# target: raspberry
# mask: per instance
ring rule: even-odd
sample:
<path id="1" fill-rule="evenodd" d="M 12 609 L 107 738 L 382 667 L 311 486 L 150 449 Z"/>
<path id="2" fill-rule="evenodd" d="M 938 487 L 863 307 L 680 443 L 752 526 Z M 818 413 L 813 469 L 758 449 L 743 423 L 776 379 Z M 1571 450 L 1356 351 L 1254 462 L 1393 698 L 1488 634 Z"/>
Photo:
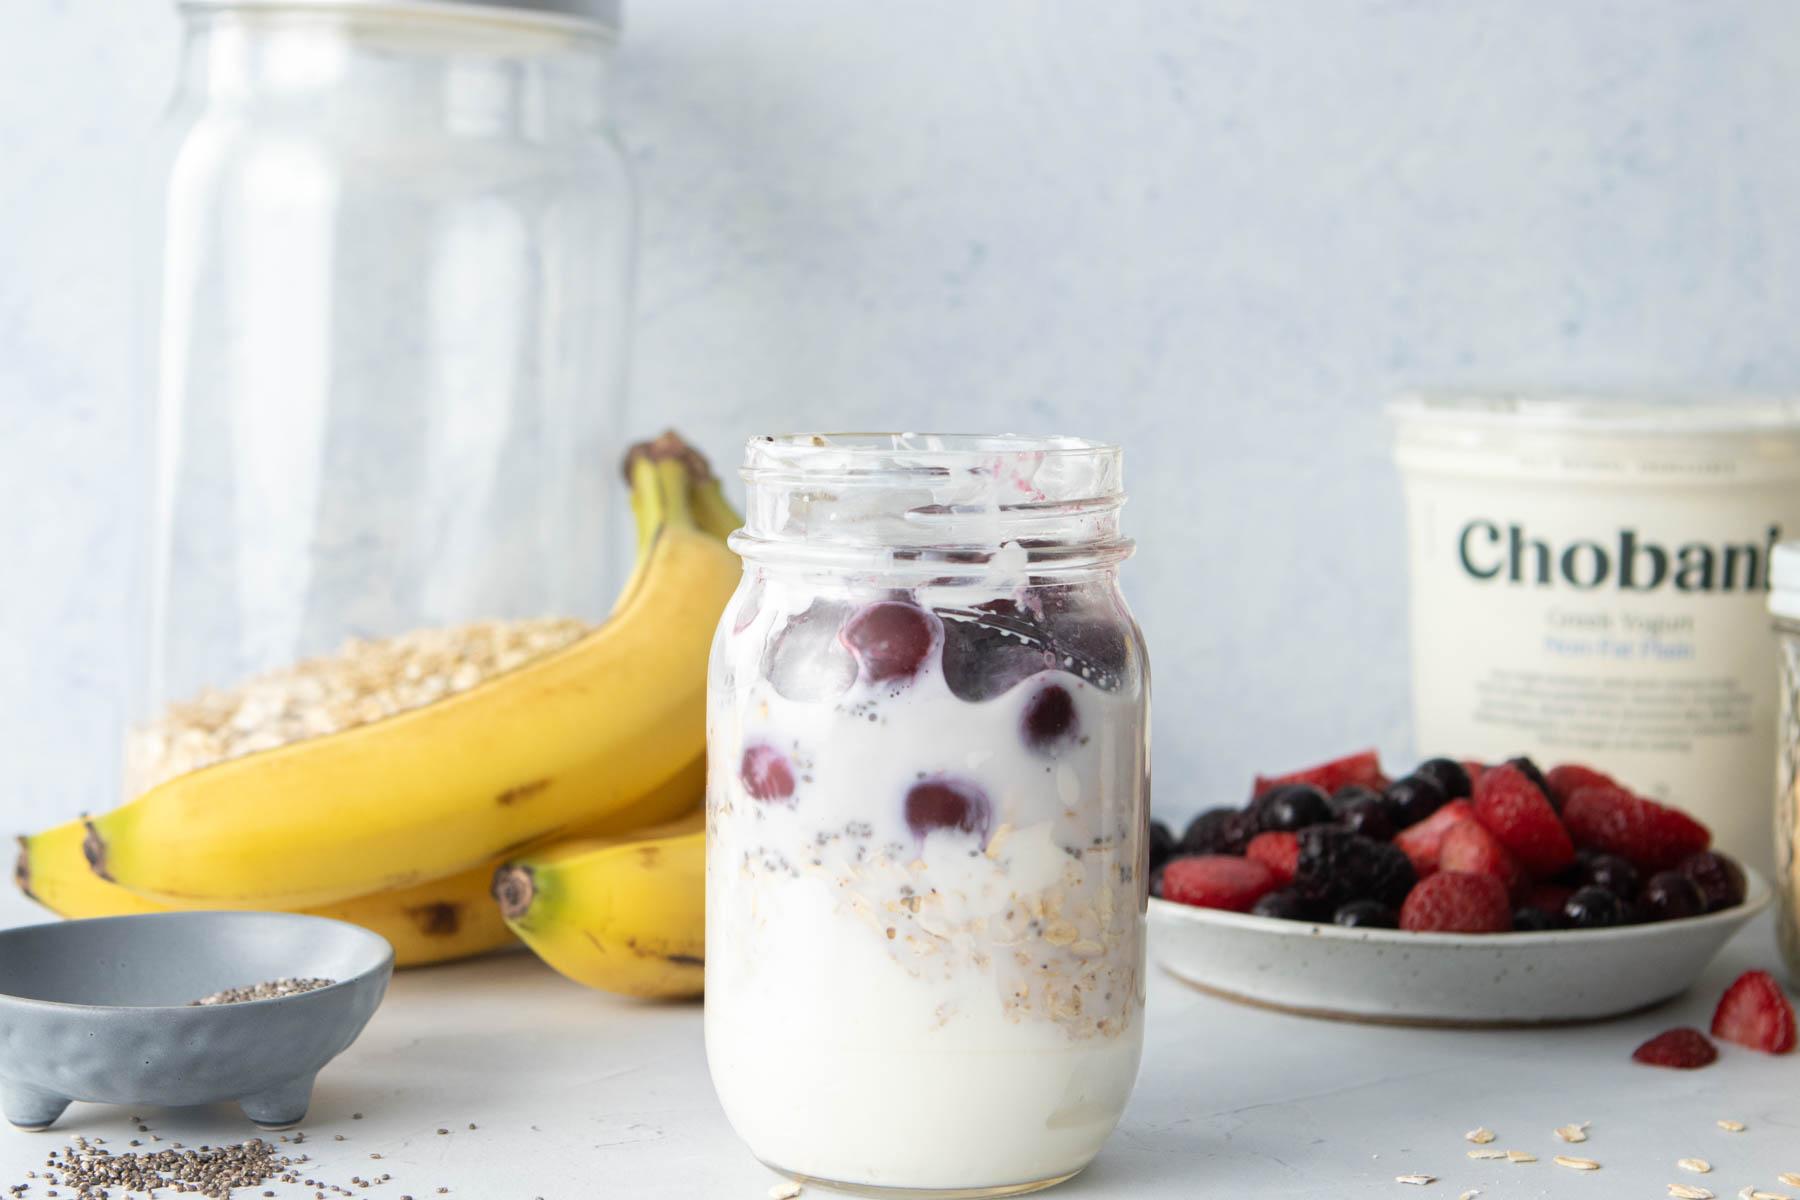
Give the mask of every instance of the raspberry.
<path id="1" fill-rule="evenodd" d="M 1456 824 L 1446 831 L 1440 845 L 1438 866 L 1440 871 L 1490 875 L 1501 880 L 1510 895 L 1518 895 L 1526 878 L 1517 860 L 1496 837 L 1477 821 L 1464 821 Z"/>
<path id="2" fill-rule="evenodd" d="M 1261 863 L 1272 871 L 1283 886 L 1294 879 L 1299 853 L 1299 839 L 1294 832 L 1272 831 L 1259 834 L 1251 840 L 1244 853 L 1247 858 Z"/>
<path id="3" fill-rule="evenodd" d="M 1256 776 L 1252 793 L 1253 798 L 1280 784 L 1295 783 L 1312 784 L 1329 794 L 1351 784 L 1371 787 L 1379 791 L 1386 786 L 1387 780 L 1383 774 L 1377 752 L 1371 749 L 1301 770 L 1269 777 Z"/>
<path id="4" fill-rule="evenodd" d="M 1240 912 L 1248 911 L 1260 897 L 1276 888 L 1279 882 L 1273 871 L 1259 861 L 1222 855 L 1204 855 L 1172 860 L 1163 869 L 1162 898 L 1181 904 Z"/>
<path id="5" fill-rule="evenodd" d="M 1685 814 L 1615 787 L 1595 786 L 1578 789 L 1568 800 L 1563 816 L 1569 833 L 1579 844 L 1625 857 L 1647 874 L 1674 867 L 1689 855 L 1709 848 L 1710 832 Z"/>
<path id="6" fill-rule="evenodd" d="M 1572 764 L 1563 764 L 1552 768 L 1545 776 L 1547 788 L 1554 803 L 1559 807 L 1564 806 L 1577 790 L 1591 786 L 1619 787 L 1615 780 L 1603 773 L 1587 766 Z"/>
<path id="7" fill-rule="evenodd" d="M 1741 974 L 1723 994 L 1712 1020 L 1711 1029 L 1713 1036 L 1772 1054 L 1786 1054 L 1796 1046 L 1796 1020 L 1794 1010 L 1780 986 L 1766 971 L 1752 970 Z"/>
<path id="8" fill-rule="evenodd" d="M 1542 790 L 1521 769 L 1508 763 L 1485 772 L 1474 787 L 1476 818 L 1533 874 L 1548 876 L 1562 870 L 1574 860 L 1574 848 L 1569 835 Z"/>
<path id="9" fill-rule="evenodd" d="M 1718 1051 L 1702 1032 L 1690 1027 L 1676 1027 L 1656 1036 L 1640 1045 L 1631 1055 L 1635 1061 L 1654 1066 L 1681 1069 L 1693 1069 L 1709 1065 L 1717 1059 Z"/>
<path id="10" fill-rule="evenodd" d="M 1511 931 L 1512 922 L 1507 890 L 1503 883 L 1492 876 L 1440 871 L 1416 885 L 1407 896 L 1400 913 L 1400 928 L 1407 931 L 1424 932 L 1492 933 Z"/>
<path id="11" fill-rule="evenodd" d="M 1412 862 L 1417 876 L 1423 879 L 1438 869 L 1441 842 L 1448 829 L 1456 823 L 1475 820 L 1475 810 L 1467 801 L 1450 801 L 1426 819 L 1402 831 L 1395 838 L 1393 844 L 1402 850 Z"/>

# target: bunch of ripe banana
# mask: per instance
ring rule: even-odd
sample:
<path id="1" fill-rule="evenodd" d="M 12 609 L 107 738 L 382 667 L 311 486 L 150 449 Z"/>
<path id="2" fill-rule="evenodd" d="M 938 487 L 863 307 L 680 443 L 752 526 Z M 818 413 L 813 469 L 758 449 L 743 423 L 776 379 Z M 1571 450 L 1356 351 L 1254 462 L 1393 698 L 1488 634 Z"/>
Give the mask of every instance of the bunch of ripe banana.
<path id="1" fill-rule="evenodd" d="M 633 448 L 626 460 L 639 541 L 635 568 L 607 622 L 573 644 L 445 699 L 370 724 L 217 763 L 164 782 L 111 812 L 21 839 L 16 881 L 27 894 L 64 917 L 88 917 L 198 908 L 302 911 L 363 924 L 391 941 L 401 965 L 438 962 L 491 950 L 519 937 L 565 975 L 603 990 L 650 997 L 699 994 L 704 951 L 703 820 L 706 671 L 713 629 L 739 578 L 739 564 L 722 539 L 738 522 L 703 459 L 672 433 Z"/>

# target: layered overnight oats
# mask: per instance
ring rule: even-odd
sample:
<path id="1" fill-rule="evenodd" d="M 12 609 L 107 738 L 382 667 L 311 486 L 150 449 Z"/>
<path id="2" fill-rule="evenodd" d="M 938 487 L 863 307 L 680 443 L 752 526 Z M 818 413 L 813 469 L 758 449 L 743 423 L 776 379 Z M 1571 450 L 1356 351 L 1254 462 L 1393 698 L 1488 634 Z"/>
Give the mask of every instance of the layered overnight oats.
<path id="1" fill-rule="evenodd" d="M 732 1124 L 760 1159 L 794 1176 L 868 1189 L 997 1195 L 1048 1185 L 1083 1168 L 1115 1125 L 1135 1078 L 1142 1042 L 1148 693 L 1142 641 L 1116 587 L 1116 566 L 1130 548 L 1117 534 L 1118 451 L 1070 440 L 857 435 L 752 441 L 749 451 L 750 518 L 736 544 L 747 572 L 715 640 L 709 710 L 707 1049 L 714 1081 Z"/>

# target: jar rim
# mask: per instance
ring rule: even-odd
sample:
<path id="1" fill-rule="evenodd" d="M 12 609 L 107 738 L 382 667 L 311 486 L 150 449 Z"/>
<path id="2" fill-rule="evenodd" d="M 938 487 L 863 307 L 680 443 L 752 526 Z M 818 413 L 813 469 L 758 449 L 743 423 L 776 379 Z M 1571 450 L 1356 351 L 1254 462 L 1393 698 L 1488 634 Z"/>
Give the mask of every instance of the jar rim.
<path id="1" fill-rule="evenodd" d="M 176 0 L 176 7 L 184 13 L 284 10 L 294 12 L 378 13 L 441 18 L 489 24 L 498 23 L 536 29 L 552 29 L 609 40 L 616 39 L 620 26 L 620 0 Z"/>
<path id="2" fill-rule="evenodd" d="M 1087 474 L 1100 484 L 1082 496 L 1062 495 L 1063 500 L 1094 499 L 1120 492 L 1122 451 L 1118 444 L 1067 435 L 940 433 L 905 431 L 823 431 L 754 435 L 746 441 L 741 477 L 751 484 L 790 482 L 879 484 L 920 480 L 1012 460 L 1040 460 L 1067 467 L 1085 458 L 1093 464 Z"/>

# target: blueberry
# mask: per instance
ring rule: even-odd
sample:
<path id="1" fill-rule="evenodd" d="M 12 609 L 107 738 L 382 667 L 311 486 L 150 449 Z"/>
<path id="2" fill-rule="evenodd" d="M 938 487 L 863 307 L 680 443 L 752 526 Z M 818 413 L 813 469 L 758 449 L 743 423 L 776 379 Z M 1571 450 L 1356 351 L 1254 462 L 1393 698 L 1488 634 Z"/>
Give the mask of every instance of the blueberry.
<path id="1" fill-rule="evenodd" d="M 1360 899 L 1348 902 L 1338 907 L 1333 915 L 1333 922 L 1339 926 L 1396 929 L 1399 923 L 1398 913 L 1394 907 L 1372 899 Z"/>
<path id="2" fill-rule="evenodd" d="M 1602 887 L 1590 885 L 1579 888 L 1565 903 L 1562 913 L 1569 926 L 1578 929 L 1607 928 L 1627 923 L 1627 912 L 1624 904 L 1616 894 Z"/>
<path id="3" fill-rule="evenodd" d="M 1623 901 L 1633 900 L 1639 892 L 1639 877 L 1636 868 L 1627 860 L 1617 855 L 1600 853 L 1587 858 L 1578 886 L 1591 886 L 1605 889 Z"/>
<path id="4" fill-rule="evenodd" d="M 1706 911 L 1711 912 L 1735 906 L 1743 902 L 1746 894 L 1746 881 L 1741 867 L 1729 857 L 1714 851 L 1702 851 L 1689 855 L 1676 868 L 1696 884 L 1702 896 Z"/>
<path id="5" fill-rule="evenodd" d="M 1335 826 L 1314 826 L 1300 831 L 1295 884 L 1318 896 L 1322 902 L 1334 908 L 1353 899 L 1373 899 L 1397 907 L 1417 880 L 1412 864 L 1406 854 L 1393 845 L 1357 835 Z"/>
<path id="6" fill-rule="evenodd" d="M 1379 841 L 1389 841 L 1395 832 L 1386 807 L 1380 796 L 1368 789 L 1359 787 L 1352 789 L 1343 789 L 1333 797 L 1331 804 L 1338 824 L 1353 833 Z M 1339 802 L 1345 791 L 1353 791 L 1367 793 L 1346 803 Z"/>
<path id="7" fill-rule="evenodd" d="M 1201 813 L 1189 823 L 1179 842 L 1179 851 L 1184 855 L 1217 854 L 1242 854 L 1249 841 L 1257 831 L 1254 820 L 1249 813 L 1234 808 L 1214 808 Z"/>
<path id="8" fill-rule="evenodd" d="M 1705 911 L 1706 900 L 1699 886 L 1688 876 L 1679 870 L 1666 870 L 1651 876 L 1644 884 L 1637 901 L 1637 916 L 1640 921 L 1649 922 L 1678 919 L 1694 916 Z"/>
<path id="9" fill-rule="evenodd" d="M 1432 758 L 1418 765 L 1413 774 L 1430 780 L 1438 785 L 1448 800 L 1469 797 L 1472 793 L 1472 784 L 1467 771 L 1460 762 L 1445 758 Z"/>
<path id="10" fill-rule="evenodd" d="M 915 838 L 922 840 L 934 830 L 950 830 L 974 835 L 984 844 L 991 822 L 991 807 L 985 793 L 978 786 L 958 780 L 939 777 L 918 782 L 909 789 L 904 800 L 904 817 Z"/>
<path id="11" fill-rule="evenodd" d="M 968 702 L 980 702 L 999 696 L 1027 678 L 1059 665 L 1049 634 L 1034 612 L 1009 599 L 996 599 L 966 609 L 938 608 L 933 610 L 943 625 L 942 663 L 946 684 L 954 695 Z"/>
<path id="12" fill-rule="evenodd" d="M 1148 854 L 1148 866 L 1153 871 L 1161 867 L 1172 855 L 1176 845 L 1174 837 L 1168 826 L 1161 822 L 1152 820 L 1149 824 L 1147 840 Z"/>
<path id="13" fill-rule="evenodd" d="M 1385 800 L 1392 823 L 1398 829 L 1406 828 L 1432 815 L 1449 800 L 1442 785 L 1427 777 L 1415 774 L 1392 782 L 1386 790 Z"/>
<path id="14" fill-rule="evenodd" d="M 792 801 L 796 788 L 795 774 L 787 757 L 774 747 L 763 743 L 746 746 L 741 759 L 739 777 L 746 792 L 757 801 L 785 803 Z"/>
<path id="15" fill-rule="evenodd" d="M 1516 768 L 1533 784 L 1553 807 L 1560 809 L 1560 805 L 1552 793 L 1545 777 L 1539 768 L 1529 757 L 1519 756 L 1506 760 L 1505 765 Z"/>
<path id="16" fill-rule="evenodd" d="M 1532 907 L 1524 907 L 1513 911 L 1513 926 L 1515 932 L 1543 932 L 1558 929 L 1560 924 L 1555 916 L 1540 908 Z"/>
<path id="17" fill-rule="evenodd" d="M 1112 584 L 1066 584 L 1034 587 L 1033 596 L 1041 613 L 1041 622 L 1048 633 L 1058 665 L 1105 691 L 1117 690 L 1127 671 L 1132 658 L 1131 623 Z"/>
<path id="18" fill-rule="evenodd" d="M 1326 794 L 1318 787 L 1308 784 L 1286 784 L 1276 786 L 1258 797 L 1252 806 L 1259 828 L 1262 832 L 1293 831 L 1331 821 L 1333 816 Z"/>
<path id="19" fill-rule="evenodd" d="M 1308 897 L 1300 891 L 1291 888 L 1269 892 L 1258 899 L 1250 911 L 1256 915 L 1294 921 L 1311 921 L 1315 919 L 1315 907 Z"/>
<path id="20" fill-rule="evenodd" d="M 909 680 L 919 672 L 939 640 L 940 620 L 911 601 L 882 600 L 864 606 L 842 626 L 838 637 L 857 660 L 864 678 L 873 683 Z"/>

